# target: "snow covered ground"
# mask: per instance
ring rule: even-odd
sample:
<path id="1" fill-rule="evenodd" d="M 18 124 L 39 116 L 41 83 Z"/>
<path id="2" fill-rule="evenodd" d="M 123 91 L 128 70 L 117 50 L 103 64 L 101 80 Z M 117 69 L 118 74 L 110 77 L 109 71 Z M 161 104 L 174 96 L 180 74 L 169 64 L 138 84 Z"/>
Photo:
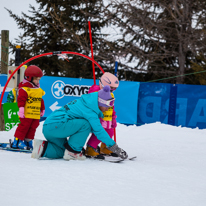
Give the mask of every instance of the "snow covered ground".
<path id="1" fill-rule="evenodd" d="M 0 205 L 5 206 L 9 206 L 13 205 L 20 206 L 58 206 L 142 206 L 206 206 L 206 130 L 193 129 L 169 126 L 159 123 L 154 123 L 141 126 L 127 126 L 118 124 L 117 131 L 117 141 L 118 145 L 127 151 L 130 156 L 137 155 L 136 161 L 125 161 L 121 163 L 116 163 L 102 162 L 95 160 L 78 161 L 50 160 L 39 160 L 31 159 L 29 154 L 0 151 Z M 8 142 L 9 138 L 13 138 L 15 128 L 8 132 L 0 132 L 0 142 Z M 36 138 L 44 139 L 42 132 L 42 122 L 36 133 Z"/>

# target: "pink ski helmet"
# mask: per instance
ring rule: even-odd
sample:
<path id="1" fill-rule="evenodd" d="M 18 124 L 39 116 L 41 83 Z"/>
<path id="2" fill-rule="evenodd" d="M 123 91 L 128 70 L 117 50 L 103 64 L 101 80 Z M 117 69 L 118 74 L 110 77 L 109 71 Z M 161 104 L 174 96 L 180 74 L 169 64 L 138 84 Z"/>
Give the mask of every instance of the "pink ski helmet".
<path id="1" fill-rule="evenodd" d="M 119 81 L 117 77 L 114 75 L 108 72 L 106 72 L 101 76 L 100 81 L 100 89 L 104 88 L 103 87 L 107 85 L 110 86 L 111 90 L 110 90 L 111 92 L 115 90 L 116 90 L 116 89 L 119 85 Z"/>

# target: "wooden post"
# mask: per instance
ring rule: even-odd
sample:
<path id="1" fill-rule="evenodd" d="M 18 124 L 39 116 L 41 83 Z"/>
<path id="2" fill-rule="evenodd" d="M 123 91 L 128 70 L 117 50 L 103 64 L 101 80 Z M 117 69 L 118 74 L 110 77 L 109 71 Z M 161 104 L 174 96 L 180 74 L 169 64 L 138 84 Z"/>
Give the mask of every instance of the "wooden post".
<path id="1" fill-rule="evenodd" d="M 3 74 L 7 74 L 8 66 L 9 50 L 9 31 L 7 30 L 2 30 L 1 33 L 1 71 L 0 73 Z M 1 105 L 0 112 L 0 131 L 4 131 L 5 129 L 4 115 L 3 111 L 3 107 Z"/>
<path id="2" fill-rule="evenodd" d="M 2 106 L 0 110 L 0 131 L 5 131 L 5 124 L 4 119 L 3 106 Z"/>
<path id="3" fill-rule="evenodd" d="M 9 49 L 9 30 L 2 30 L 1 33 L 1 73 L 3 74 L 7 74 L 8 67 L 8 63 Z"/>

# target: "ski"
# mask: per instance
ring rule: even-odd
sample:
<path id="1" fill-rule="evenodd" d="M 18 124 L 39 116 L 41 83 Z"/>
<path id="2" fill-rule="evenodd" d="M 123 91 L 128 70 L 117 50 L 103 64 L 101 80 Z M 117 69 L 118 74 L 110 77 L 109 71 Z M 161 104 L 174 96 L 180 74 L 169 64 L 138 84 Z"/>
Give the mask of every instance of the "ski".
<path id="1" fill-rule="evenodd" d="M 17 149 L 11 147 L 10 144 L 11 143 L 0 143 L 0 150 L 8 151 L 15 152 L 29 153 L 33 153 L 32 152 L 31 150 Z"/>
<path id="2" fill-rule="evenodd" d="M 11 143 L 0 143 L 0 147 L 4 147 L 10 144 Z"/>
<path id="3" fill-rule="evenodd" d="M 113 155 L 104 155 L 102 154 L 103 157 L 109 157 L 118 158 L 122 160 L 122 161 L 127 160 L 135 160 L 133 159 L 137 158 L 137 156 L 133 156 L 129 157 L 126 159 L 121 159 L 120 156 L 119 158 L 117 154 L 113 153 L 111 154 Z"/>
<path id="4" fill-rule="evenodd" d="M 133 159 L 137 158 L 137 156 L 133 156 L 131 157 L 126 158 L 129 160 L 135 160 Z"/>
<path id="5" fill-rule="evenodd" d="M 101 161 L 105 161 L 109 162 L 116 163 L 122 162 L 128 160 L 133 160 L 138 157 L 134 156 L 126 158 L 128 159 L 123 159 L 119 157 L 108 156 L 104 155 L 106 156 L 100 155 L 99 157 L 95 157 L 87 156 L 88 159 L 92 159 Z"/>
<path id="6" fill-rule="evenodd" d="M 117 163 L 120 162 L 127 160 L 133 160 L 138 157 L 134 156 L 126 158 L 128 159 L 123 159 L 119 157 L 108 156 L 104 156 L 105 159 L 103 160 L 106 161 Z"/>
<path id="7" fill-rule="evenodd" d="M 17 149 L 11 148 L 6 148 L 0 147 L 0 150 L 7 151 L 15 152 L 26 153 L 32 153 L 32 151 L 30 150 Z"/>
<path id="8" fill-rule="evenodd" d="M 119 163 L 123 161 L 125 161 L 119 157 L 115 157 L 109 156 L 98 155 L 97 157 L 86 156 L 88 160 L 89 159 L 97 160 L 101 161 L 105 161 L 113 163 Z"/>
<path id="9" fill-rule="evenodd" d="M 105 161 L 106 161 L 114 163 L 119 163 L 125 160 L 119 157 L 105 156 L 104 162 Z"/>

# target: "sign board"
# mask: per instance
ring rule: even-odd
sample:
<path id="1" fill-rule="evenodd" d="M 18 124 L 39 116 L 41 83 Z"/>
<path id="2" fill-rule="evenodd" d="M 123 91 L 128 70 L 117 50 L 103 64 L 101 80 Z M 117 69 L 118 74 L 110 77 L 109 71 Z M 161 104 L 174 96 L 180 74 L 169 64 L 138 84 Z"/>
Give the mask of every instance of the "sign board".
<path id="1" fill-rule="evenodd" d="M 5 130 L 8 131 L 12 129 L 13 127 L 19 123 L 20 123 L 20 121 L 18 115 L 19 107 L 18 109 L 17 103 L 4 103 L 3 106 L 4 116 L 5 126 Z"/>
<path id="2" fill-rule="evenodd" d="M 24 74 L 25 70 L 27 67 L 27 65 L 23 65 L 12 77 L 7 86 L 8 88 L 12 88 L 12 89 L 18 86 L 17 84 L 18 74 L 19 76 L 19 81 L 22 82 L 24 78 Z M 8 69 L 7 74 L 8 78 L 7 76 L 8 80 L 12 74 L 17 67 L 18 66 L 9 66 Z"/>

